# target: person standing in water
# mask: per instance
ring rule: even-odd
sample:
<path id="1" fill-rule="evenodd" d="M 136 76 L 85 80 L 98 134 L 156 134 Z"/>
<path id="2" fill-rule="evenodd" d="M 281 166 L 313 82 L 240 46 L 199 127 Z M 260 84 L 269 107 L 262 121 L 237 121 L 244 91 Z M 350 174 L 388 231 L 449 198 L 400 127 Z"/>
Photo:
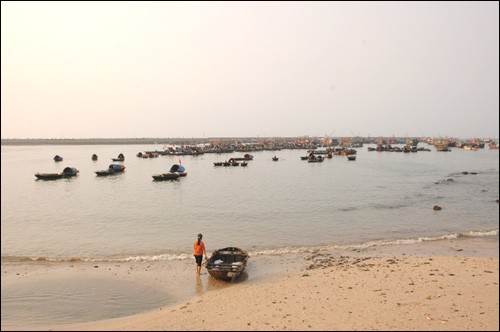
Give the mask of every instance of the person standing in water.
<path id="1" fill-rule="evenodd" d="M 202 238 L 202 234 L 198 234 L 198 239 L 194 243 L 194 256 L 196 261 L 197 267 L 197 274 L 200 275 L 201 271 L 201 269 L 202 259 L 204 255 L 206 260 L 207 258 L 204 241 L 203 243 Z"/>

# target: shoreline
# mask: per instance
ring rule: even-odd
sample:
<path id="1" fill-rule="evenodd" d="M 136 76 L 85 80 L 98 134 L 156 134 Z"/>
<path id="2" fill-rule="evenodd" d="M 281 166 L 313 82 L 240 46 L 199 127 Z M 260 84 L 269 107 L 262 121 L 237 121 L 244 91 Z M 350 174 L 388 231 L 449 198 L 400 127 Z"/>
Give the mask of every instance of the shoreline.
<path id="1" fill-rule="evenodd" d="M 70 324 L 51 321 L 46 324 L 12 323 L 2 321 L 2 330 L 224 330 L 336 330 L 340 329 L 417 330 L 425 329 L 498 330 L 498 237 L 456 239 L 345 250 L 312 249 L 308 252 L 279 255 L 264 255 L 251 257 L 242 279 L 232 285 L 210 278 L 205 268 L 200 278 L 196 278 L 194 260 L 177 261 L 110 263 L 81 262 L 35 263 L 2 263 L 2 290 L 24 282 L 41 285 L 43 281 L 64 279 L 73 284 L 82 278 L 94 285 L 113 283 L 133 294 L 135 287 L 148 287 L 159 290 L 172 297 L 169 303 L 150 308 L 142 313 L 101 320 L 91 319 Z M 382 314 L 376 314 L 383 308 L 391 308 Z M 226 319 L 224 313 L 240 319 Z M 138 301 L 148 302 L 139 296 Z M 92 301 L 99 303 L 98 297 Z"/>
<path id="2" fill-rule="evenodd" d="M 104 320 L 66 324 L 50 323 L 36 326 L 20 323 L 12 324 L 2 321 L 2 330 L 21 330 L 25 328 L 40 330 L 268 330 L 345 330 L 362 329 L 397 330 L 498 330 L 498 236 L 488 238 L 453 239 L 402 245 L 395 245 L 346 250 L 325 250 L 313 249 L 309 252 L 280 255 L 266 255 L 251 257 L 244 278 L 235 284 L 220 282 L 208 276 L 205 268 L 198 281 L 195 274 L 194 261 L 105 263 L 72 263 L 20 264 L 2 264 L 2 287 L 25 281 L 33 282 L 58 276 L 73 280 L 78 276 L 89 279 L 114 281 L 127 280 L 137 285 L 159 289 L 171 295 L 173 300 L 167 305 L 162 305 L 142 313 Z"/>

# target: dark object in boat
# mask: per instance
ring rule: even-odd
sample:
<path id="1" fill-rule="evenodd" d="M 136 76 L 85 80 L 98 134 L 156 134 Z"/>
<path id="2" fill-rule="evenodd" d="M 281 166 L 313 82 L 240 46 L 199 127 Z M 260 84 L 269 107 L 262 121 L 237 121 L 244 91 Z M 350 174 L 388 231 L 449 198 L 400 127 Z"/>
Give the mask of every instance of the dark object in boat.
<path id="1" fill-rule="evenodd" d="M 235 160 L 237 159 L 233 158 L 230 158 L 228 161 L 231 166 L 239 166 L 240 163 Z"/>
<path id="2" fill-rule="evenodd" d="M 233 281 L 242 273 L 246 266 L 249 257 L 246 251 L 235 247 L 227 247 L 225 248 L 219 249 L 213 252 L 211 256 L 206 263 L 206 267 L 211 276 L 215 278 L 227 281 Z"/>
<path id="3" fill-rule="evenodd" d="M 108 169 L 94 172 L 99 176 L 103 176 L 115 174 L 124 172 L 125 168 L 125 165 L 119 164 L 111 164 Z"/>
<path id="4" fill-rule="evenodd" d="M 95 154 L 92 155 L 92 160 L 96 161 L 97 159 L 98 161 L 98 156 Z"/>
<path id="5" fill-rule="evenodd" d="M 169 172 L 172 173 L 176 174 L 180 177 L 185 177 L 187 174 L 186 170 L 185 172 L 185 167 L 179 164 L 175 164 L 170 168 Z"/>
<path id="6" fill-rule="evenodd" d="M 117 158 L 112 158 L 113 161 L 124 161 L 124 155 L 121 153 L 120 153 Z"/>
<path id="7" fill-rule="evenodd" d="M 162 173 L 164 174 L 160 174 L 154 175 L 152 176 L 155 181 L 175 180 L 178 179 L 179 175 L 180 174 L 175 173 Z"/>
<path id="8" fill-rule="evenodd" d="M 63 177 L 70 177 L 78 175 L 79 172 L 80 171 L 73 167 L 65 167 L 63 171 Z"/>
<path id="9" fill-rule="evenodd" d="M 53 158 L 55 160 L 53 161 L 60 162 L 58 161 L 63 161 L 63 158 L 61 156 L 57 155 Z"/>

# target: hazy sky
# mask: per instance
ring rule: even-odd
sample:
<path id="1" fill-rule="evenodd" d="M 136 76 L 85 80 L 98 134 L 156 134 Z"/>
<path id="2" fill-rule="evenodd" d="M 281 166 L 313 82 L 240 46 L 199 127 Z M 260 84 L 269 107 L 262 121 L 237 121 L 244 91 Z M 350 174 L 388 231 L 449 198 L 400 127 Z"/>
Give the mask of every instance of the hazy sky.
<path id="1" fill-rule="evenodd" d="M 393 136 L 499 137 L 499 2 L 493 2 L 190 2 L 17 2 L 1 1 L 1 138 L 97 138 L 152 137 L 311 136 Z"/>

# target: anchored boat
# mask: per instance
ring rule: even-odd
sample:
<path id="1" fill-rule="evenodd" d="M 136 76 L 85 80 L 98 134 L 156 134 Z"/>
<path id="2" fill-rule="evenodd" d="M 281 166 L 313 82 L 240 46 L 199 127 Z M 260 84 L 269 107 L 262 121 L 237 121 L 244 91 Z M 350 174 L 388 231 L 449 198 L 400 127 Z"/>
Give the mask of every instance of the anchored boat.
<path id="1" fill-rule="evenodd" d="M 211 276 L 215 278 L 232 282 L 242 273 L 246 266 L 249 257 L 246 251 L 235 247 L 226 247 L 215 251 L 208 260 L 206 264 L 206 267 Z"/>

